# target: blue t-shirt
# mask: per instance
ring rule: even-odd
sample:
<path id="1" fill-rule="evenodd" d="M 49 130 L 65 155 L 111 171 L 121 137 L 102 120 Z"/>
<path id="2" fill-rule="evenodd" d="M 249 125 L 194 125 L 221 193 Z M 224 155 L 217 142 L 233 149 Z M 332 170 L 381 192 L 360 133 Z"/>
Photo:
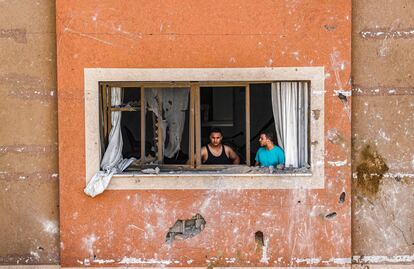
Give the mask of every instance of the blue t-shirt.
<path id="1" fill-rule="evenodd" d="M 270 150 L 265 149 L 267 148 L 262 147 L 258 149 L 255 159 L 260 165 L 265 167 L 274 166 L 274 167 L 279 164 L 284 164 L 285 162 L 285 158 L 283 150 L 279 147 L 278 146 L 274 146 L 274 148 Z"/>

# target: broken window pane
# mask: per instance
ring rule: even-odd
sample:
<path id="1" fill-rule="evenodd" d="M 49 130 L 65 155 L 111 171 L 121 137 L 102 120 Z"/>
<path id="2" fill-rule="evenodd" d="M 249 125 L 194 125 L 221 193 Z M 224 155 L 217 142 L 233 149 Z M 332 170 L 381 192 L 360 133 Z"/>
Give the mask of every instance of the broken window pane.
<path id="1" fill-rule="evenodd" d="M 152 157 L 152 163 L 157 164 L 187 164 L 189 157 L 189 96 L 190 88 L 145 88 L 146 114 L 146 152 L 149 161 Z"/>

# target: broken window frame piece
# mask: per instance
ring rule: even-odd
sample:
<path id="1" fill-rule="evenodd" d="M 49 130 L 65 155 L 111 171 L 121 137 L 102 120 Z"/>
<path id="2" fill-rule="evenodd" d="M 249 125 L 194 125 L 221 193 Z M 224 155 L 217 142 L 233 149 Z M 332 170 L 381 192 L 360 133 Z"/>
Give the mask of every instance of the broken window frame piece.
<path id="1" fill-rule="evenodd" d="M 150 167 L 145 162 L 145 136 L 146 132 L 145 128 L 146 124 L 145 109 L 140 108 L 146 107 L 145 100 L 145 89 L 164 88 L 186 88 L 190 89 L 189 94 L 189 156 L 187 164 L 157 164 L 162 168 L 182 168 L 190 170 L 192 169 L 199 170 L 218 170 L 230 167 L 244 166 L 249 166 L 253 165 L 250 155 L 251 147 L 250 138 L 251 140 L 250 115 L 250 84 L 269 84 L 277 81 L 221 82 L 210 82 L 100 82 L 99 86 L 100 92 L 100 130 L 103 149 L 107 143 L 111 127 L 111 111 L 118 111 L 126 112 L 133 111 L 141 111 L 141 124 L 140 128 L 141 144 L 141 162 L 136 168 Z M 201 162 L 201 128 L 200 87 L 244 87 L 245 91 L 245 121 L 246 161 L 246 165 L 203 165 Z M 140 107 L 110 107 L 111 94 L 110 87 L 121 87 L 122 91 L 132 88 L 140 88 Z M 158 152 L 156 156 L 163 156 L 163 153 Z M 307 151 L 310 151 L 309 145 Z M 164 147 L 158 147 L 159 150 Z M 310 104 L 307 105 L 309 110 Z M 311 132 L 309 127 L 308 133 Z M 309 112 L 308 114 L 308 122 L 309 120 Z"/>

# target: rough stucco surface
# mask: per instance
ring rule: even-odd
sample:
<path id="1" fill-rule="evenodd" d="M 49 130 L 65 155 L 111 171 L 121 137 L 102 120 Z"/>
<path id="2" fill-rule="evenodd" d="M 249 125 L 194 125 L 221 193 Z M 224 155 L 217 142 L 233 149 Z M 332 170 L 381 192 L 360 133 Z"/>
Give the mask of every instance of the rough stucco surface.
<path id="1" fill-rule="evenodd" d="M 352 135 L 353 139 L 353 205 L 352 226 L 353 252 L 355 262 L 381 263 L 386 262 L 397 263 L 401 262 L 414 263 L 414 130 L 414 1 L 396 0 L 366 1 L 353 2 L 353 73 L 354 86 Z M 366 185 L 363 181 L 370 182 L 371 188 Z"/>
<path id="2" fill-rule="evenodd" d="M 0 132 L 0 264 L 59 264 L 58 193 L 57 144 L 57 122 L 55 28 L 54 1 L 38 0 L 40 1 L 0 1 L 0 59 L 2 59 L 0 66 L 0 120 L 2 124 Z"/>
<path id="3" fill-rule="evenodd" d="M 261 1 L 260 5 L 255 1 L 166 1 L 161 4 L 153 1 L 131 1 L 115 4 L 111 1 L 57 1 L 57 25 L 59 124 L 59 158 L 61 230 L 61 265 L 66 266 L 83 266 L 104 264 L 108 266 L 165 266 L 333 266 L 351 264 L 350 162 L 351 155 L 350 97 L 338 97 L 335 91 L 342 90 L 349 95 L 350 83 L 351 1 L 325 1 L 321 6 L 320 1 Z M 85 185 L 84 84 L 83 76 L 85 67 L 159 68 L 178 67 L 200 68 L 207 67 L 261 67 L 266 66 L 325 66 L 325 97 L 325 131 L 326 137 L 325 188 L 318 190 L 193 190 L 139 191 L 135 190 L 109 191 L 95 198 L 89 198 L 82 191 Z M 184 240 L 176 240 L 170 245 L 165 242 L 166 235 L 177 220 L 189 219 L 198 213 L 206 220 L 205 228 L 196 235 Z M 259 230 L 264 234 L 263 247 L 258 246 L 255 235 Z M 348 195 L 341 201 L 343 191 Z"/>
<path id="4" fill-rule="evenodd" d="M 410 261 L 413 250 L 414 166 L 413 162 L 414 66 L 413 37 L 409 34 L 414 28 L 414 2 L 402 0 L 353 0 L 353 82 L 353 173 L 360 164 L 369 162 L 368 172 L 376 169 L 375 162 L 364 159 L 362 153 L 368 144 L 374 153 L 372 160 L 383 161 L 389 169 L 379 178 L 378 193 L 367 192 L 354 185 L 353 196 L 353 225 L 352 229 L 353 251 L 354 256 L 367 255 L 372 263 Z M 24 263 L 35 264 L 58 263 L 57 206 L 56 105 L 54 17 L 54 1 L 0 1 L 0 42 L 2 63 L 0 67 L 0 101 L 3 107 L 0 116 L 3 125 L 0 131 L 0 215 L 0 264 Z M 239 193 L 197 192 L 189 196 L 175 192 L 138 192 L 120 195 L 120 200 L 147 208 L 144 212 L 137 209 L 131 211 L 131 225 L 113 234 L 93 233 L 98 221 L 88 227 L 90 210 L 86 209 L 63 217 L 67 219 L 86 216 L 74 232 L 88 230 L 76 246 L 83 248 L 82 258 L 90 256 L 89 250 L 99 250 L 94 243 L 123 233 L 129 235 L 131 241 L 161 239 L 178 218 L 190 218 L 193 213 L 201 212 L 208 222 L 216 216 L 207 210 L 211 205 L 221 206 L 227 200 L 239 207 L 249 203 L 264 209 L 258 213 L 249 209 L 245 219 L 259 215 L 267 216 L 268 212 L 286 212 L 270 222 L 257 219 L 248 223 L 236 222 L 233 232 L 237 235 L 242 227 L 252 233 L 249 244 L 255 248 L 253 233 L 260 228 L 266 235 L 286 224 L 291 230 L 300 225 L 298 235 L 280 239 L 295 241 L 298 247 L 317 254 L 317 245 L 309 245 L 300 239 L 313 240 L 319 237 L 305 233 L 314 223 L 309 220 L 302 223 L 294 220 L 311 212 L 319 214 L 334 209 L 334 200 L 341 190 L 331 184 L 332 205 L 317 202 L 305 191 L 269 193 L 247 193 L 255 197 L 262 197 L 266 202 L 256 199 L 241 203 Z M 187 67 L 192 61 L 201 66 L 193 57 L 207 55 L 212 58 L 205 66 L 243 66 L 249 57 L 239 57 L 243 50 L 238 51 L 219 44 L 215 49 L 224 50 L 228 57 L 220 59 L 204 47 L 209 36 L 196 35 L 200 41 L 179 60 Z M 272 52 L 260 53 L 254 50 L 258 66 L 277 65 L 283 57 L 295 57 L 294 49 L 286 51 L 284 56 L 275 52 L 287 47 L 267 38 L 257 47 L 272 46 Z M 119 28 L 114 38 L 112 33 L 84 37 L 103 44 L 109 40 L 113 46 L 117 38 L 132 46 L 144 37 L 148 41 L 148 35 L 141 36 L 132 29 Z M 198 235 L 189 241 L 183 241 L 177 248 L 190 246 L 196 252 L 205 247 Z M 156 213 L 157 205 L 166 205 L 175 195 L 171 217 Z M 299 197 L 308 197 L 307 202 L 299 206 L 294 215 L 287 214 L 285 208 L 295 208 Z M 234 222 L 237 213 L 216 214 L 220 221 Z M 168 64 L 168 54 L 161 54 L 157 66 Z M 147 54 L 138 54 L 143 61 L 159 52 L 150 49 Z M 156 25 L 159 32 L 173 27 L 167 22 Z M 79 49 L 72 54 L 72 58 L 89 57 Z M 103 207 L 102 197 L 96 199 L 91 209 Z M 102 223 L 106 228 L 120 221 L 112 218 Z M 235 250 L 239 243 L 224 238 L 218 243 L 229 242 Z M 84 10 L 88 20 L 98 14 L 91 10 Z M 230 37 L 235 44 L 245 40 L 236 35 Z M 68 90 L 63 97 L 81 99 Z M 121 67 L 134 65 L 125 56 Z M 80 184 L 71 190 L 82 197 Z M 66 14 L 67 24 L 74 17 L 75 12 Z M 312 197 L 327 197 L 327 193 L 313 193 Z M 292 8 L 298 5 L 298 1 L 285 2 Z M 336 221 L 331 225 L 328 221 L 328 227 L 338 229 Z M 103 28 L 118 28 L 118 25 L 103 25 Z M 152 41 L 160 41 L 162 36 L 152 36 Z M 181 37 L 175 35 L 164 35 L 173 40 Z M 128 253 L 132 256 L 140 251 L 130 249 Z M 121 203 L 111 209 L 123 210 Z M 158 246 L 154 243 L 148 243 L 153 250 Z M 355 256 L 356 262 L 368 261 Z M 161 16 L 169 17 L 172 13 L 164 12 Z M 106 213 L 118 217 L 116 212 Z M 78 181 L 85 181 L 81 174 Z M 326 27 L 333 26 L 334 19 Z M 130 56 L 138 53 L 130 50 Z M 186 208 L 178 213 L 178 207 Z M 326 257 L 336 256 L 328 252 Z M 71 38 L 81 35 L 73 33 Z M 160 228 L 150 231 L 159 224 Z M 395 35 L 402 32 L 402 38 Z M 321 218 L 317 223 L 325 223 Z M 304 263 L 313 261 L 307 258 Z"/>

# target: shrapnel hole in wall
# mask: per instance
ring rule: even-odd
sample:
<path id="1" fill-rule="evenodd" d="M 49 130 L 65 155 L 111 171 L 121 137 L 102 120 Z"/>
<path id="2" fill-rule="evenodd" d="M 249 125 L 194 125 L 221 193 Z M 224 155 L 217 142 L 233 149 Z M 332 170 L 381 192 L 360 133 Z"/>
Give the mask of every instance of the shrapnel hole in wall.
<path id="1" fill-rule="evenodd" d="M 255 233 L 255 240 L 257 247 L 257 249 L 261 249 L 264 245 L 264 235 L 262 231 L 258 231 L 256 232 Z"/>
<path id="2" fill-rule="evenodd" d="M 205 219 L 201 216 L 203 215 L 197 213 L 197 214 L 190 219 L 182 220 L 177 220 L 174 225 L 170 228 L 166 236 L 166 242 L 170 244 L 175 240 L 182 240 L 187 239 L 193 237 L 198 234 L 202 231 L 204 230 L 206 223 Z"/>
<path id="3" fill-rule="evenodd" d="M 339 203 L 344 203 L 345 202 L 346 194 L 347 193 L 343 192 L 340 194 L 339 201 Z"/>

